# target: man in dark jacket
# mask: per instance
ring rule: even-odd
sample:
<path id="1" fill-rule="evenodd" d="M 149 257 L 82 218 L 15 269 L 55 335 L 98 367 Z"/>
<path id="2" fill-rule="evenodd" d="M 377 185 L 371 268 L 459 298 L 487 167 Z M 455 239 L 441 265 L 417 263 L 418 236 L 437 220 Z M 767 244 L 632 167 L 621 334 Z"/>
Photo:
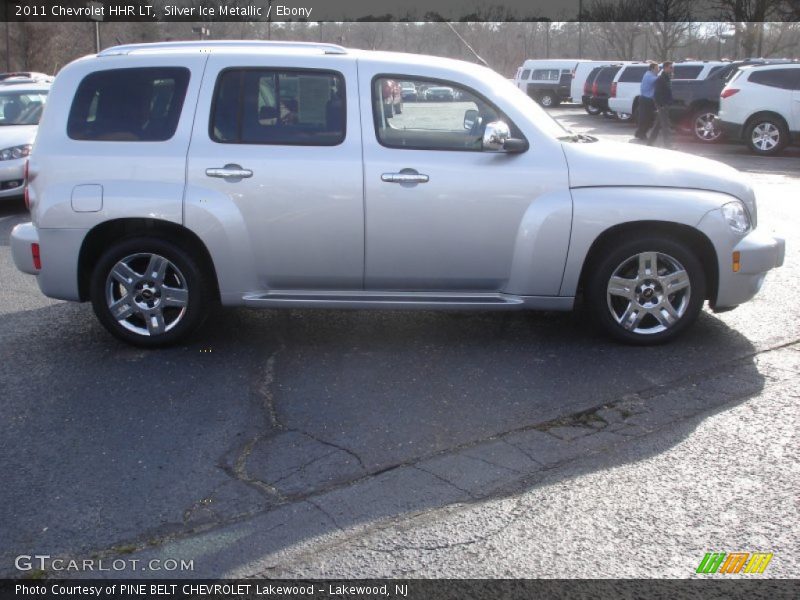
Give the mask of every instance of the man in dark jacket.
<path id="1" fill-rule="evenodd" d="M 654 98 L 657 110 L 657 121 L 649 136 L 648 145 L 654 145 L 658 138 L 660 132 L 662 136 L 662 145 L 667 148 L 671 147 L 671 129 L 669 115 L 669 107 L 673 102 L 671 79 L 673 68 L 673 63 L 668 61 L 663 64 L 662 71 L 655 83 Z"/>

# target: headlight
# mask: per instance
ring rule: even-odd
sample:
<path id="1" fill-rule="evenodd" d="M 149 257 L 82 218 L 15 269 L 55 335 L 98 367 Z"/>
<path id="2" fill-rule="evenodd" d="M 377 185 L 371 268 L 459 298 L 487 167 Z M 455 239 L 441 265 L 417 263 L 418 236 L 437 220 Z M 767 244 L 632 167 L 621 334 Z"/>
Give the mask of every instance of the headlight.
<path id="1" fill-rule="evenodd" d="M 732 230 L 738 234 L 744 234 L 750 231 L 751 227 L 751 223 L 749 215 L 743 203 L 739 201 L 732 201 L 722 206 L 722 213 L 726 221 Z"/>
<path id="2" fill-rule="evenodd" d="M 29 156 L 32 148 L 32 144 L 23 145 L 7 148 L 0 150 L 0 161 L 24 158 Z"/>

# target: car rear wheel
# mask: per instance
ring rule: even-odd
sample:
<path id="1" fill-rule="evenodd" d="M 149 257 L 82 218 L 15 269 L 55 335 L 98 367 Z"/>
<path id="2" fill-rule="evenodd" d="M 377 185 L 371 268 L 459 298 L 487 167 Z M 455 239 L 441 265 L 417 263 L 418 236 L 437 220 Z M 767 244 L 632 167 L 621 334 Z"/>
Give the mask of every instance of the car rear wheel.
<path id="1" fill-rule="evenodd" d="M 199 264 L 181 248 L 171 243 L 155 238 L 137 237 L 123 240 L 112 246 L 102 255 L 93 271 L 91 279 L 91 298 L 94 312 L 107 330 L 119 339 L 134 345 L 146 347 L 160 347 L 178 342 L 202 324 L 207 316 L 211 302 L 211 286 Z"/>
<path id="2" fill-rule="evenodd" d="M 619 112 L 615 112 L 617 120 L 618 120 L 622 122 L 628 122 L 632 121 L 633 117 L 632 113 Z"/>
<path id="3" fill-rule="evenodd" d="M 633 239 L 605 252 L 601 259 L 594 263 L 587 280 L 587 301 L 594 320 L 605 331 L 618 340 L 635 345 L 654 345 L 672 340 L 686 329 L 697 317 L 704 303 L 706 287 L 702 264 L 689 247 L 684 244 L 665 237 L 645 236 Z"/>
<path id="4" fill-rule="evenodd" d="M 757 154 L 769 156 L 780 153 L 788 143 L 788 132 L 785 125 L 777 119 L 771 118 L 761 118 L 753 121 L 748 128 L 746 134 L 746 140 L 751 151 Z"/>
<path id="5" fill-rule="evenodd" d="M 721 129 L 716 124 L 716 120 L 717 116 L 716 112 L 709 110 L 700 110 L 692 115 L 692 130 L 695 140 L 705 143 L 714 143 L 720 140 L 722 133 Z"/>
<path id="6" fill-rule="evenodd" d="M 586 112 L 590 115 L 595 116 L 599 114 L 600 114 L 601 110 L 600 109 L 589 104 L 588 104 L 584 106 Z"/>

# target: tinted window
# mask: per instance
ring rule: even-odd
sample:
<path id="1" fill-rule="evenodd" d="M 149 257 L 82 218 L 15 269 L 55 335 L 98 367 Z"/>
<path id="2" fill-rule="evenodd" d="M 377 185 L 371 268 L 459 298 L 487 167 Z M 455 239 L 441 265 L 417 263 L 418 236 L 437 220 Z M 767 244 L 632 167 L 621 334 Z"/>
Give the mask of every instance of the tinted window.
<path id="1" fill-rule="evenodd" d="M 613 80 L 615 75 L 619 71 L 620 67 L 609 67 L 601 70 L 597 77 L 596 82 L 599 84 L 609 83 Z"/>
<path id="2" fill-rule="evenodd" d="M 772 69 L 770 70 L 757 70 L 752 72 L 747 80 L 750 82 L 771 87 L 783 89 L 800 89 L 800 69 Z"/>
<path id="3" fill-rule="evenodd" d="M 696 79 L 698 75 L 699 75 L 703 68 L 702 66 L 676 65 L 674 67 L 673 79 Z"/>
<path id="4" fill-rule="evenodd" d="M 228 143 L 292 145 L 337 145 L 344 140 L 346 120 L 344 79 L 341 74 L 329 71 L 245 69 L 231 69 L 223 72 L 218 79 L 210 125 L 210 136 L 215 142 Z"/>
<path id="5" fill-rule="evenodd" d="M 94 72 L 83 79 L 78 88 L 70 112 L 68 122 L 68 134 L 70 138 L 78 140 L 111 141 L 164 141 L 173 137 L 177 128 L 190 76 L 187 68 L 169 67 L 165 68 L 140 68 L 118 69 Z"/>
<path id="6" fill-rule="evenodd" d="M 522 134 L 513 125 L 498 109 L 468 89 L 448 82 L 435 82 L 423 80 L 411 80 L 419 88 L 427 88 L 425 102 L 405 103 L 399 115 L 385 109 L 382 90 L 389 78 L 375 78 L 372 89 L 373 111 L 377 138 L 382 145 L 394 148 L 435 150 L 481 151 L 483 132 L 487 123 L 499 120 L 505 121 L 512 130 L 512 137 L 521 138 Z"/>
<path id="7" fill-rule="evenodd" d="M 721 65 L 713 67 L 712 67 L 707 76 L 707 78 L 709 78 L 723 68 L 725 68 Z"/>
<path id="8" fill-rule="evenodd" d="M 530 70 L 528 69 L 526 69 L 522 71 L 521 79 L 526 80 L 528 79 L 530 74 Z"/>
<path id="9" fill-rule="evenodd" d="M 531 79 L 539 81 L 558 81 L 560 78 L 560 73 L 558 69 L 537 69 L 533 70 Z"/>
<path id="10" fill-rule="evenodd" d="M 628 67 L 624 69 L 619 78 L 618 82 L 641 82 L 647 70 L 647 66 L 637 66 L 633 67 Z"/>

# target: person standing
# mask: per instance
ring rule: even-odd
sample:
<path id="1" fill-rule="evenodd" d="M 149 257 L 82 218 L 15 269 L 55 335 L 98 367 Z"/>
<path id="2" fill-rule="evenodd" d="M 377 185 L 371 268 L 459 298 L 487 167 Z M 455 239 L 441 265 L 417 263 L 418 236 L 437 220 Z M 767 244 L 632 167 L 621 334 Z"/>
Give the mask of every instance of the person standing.
<path id="1" fill-rule="evenodd" d="M 647 133 L 652 126 L 655 119 L 655 111 L 654 94 L 655 84 L 658 77 L 658 63 L 650 62 L 642 80 L 640 88 L 640 94 L 637 106 L 637 117 L 638 125 L 635 134 L 635 138 L 643 141 L 647 141 Z"/>
<path id="2" fill-rule="evenodd" d="M 659 133 L 661 134 L 663 147 L 667 148 L 671 148 L 671 128 L 669 114 L 669 107 L 673 102 L 671 76 L 673 69 L 673 63 L 669 61 L 664 62 L 662 70 L 655 83 L 654 92 L 654 99 L 657 111 L 657 118 L 655 126 L 649 134 L 648 145 L 653 146 L 658 139 Z"/>

